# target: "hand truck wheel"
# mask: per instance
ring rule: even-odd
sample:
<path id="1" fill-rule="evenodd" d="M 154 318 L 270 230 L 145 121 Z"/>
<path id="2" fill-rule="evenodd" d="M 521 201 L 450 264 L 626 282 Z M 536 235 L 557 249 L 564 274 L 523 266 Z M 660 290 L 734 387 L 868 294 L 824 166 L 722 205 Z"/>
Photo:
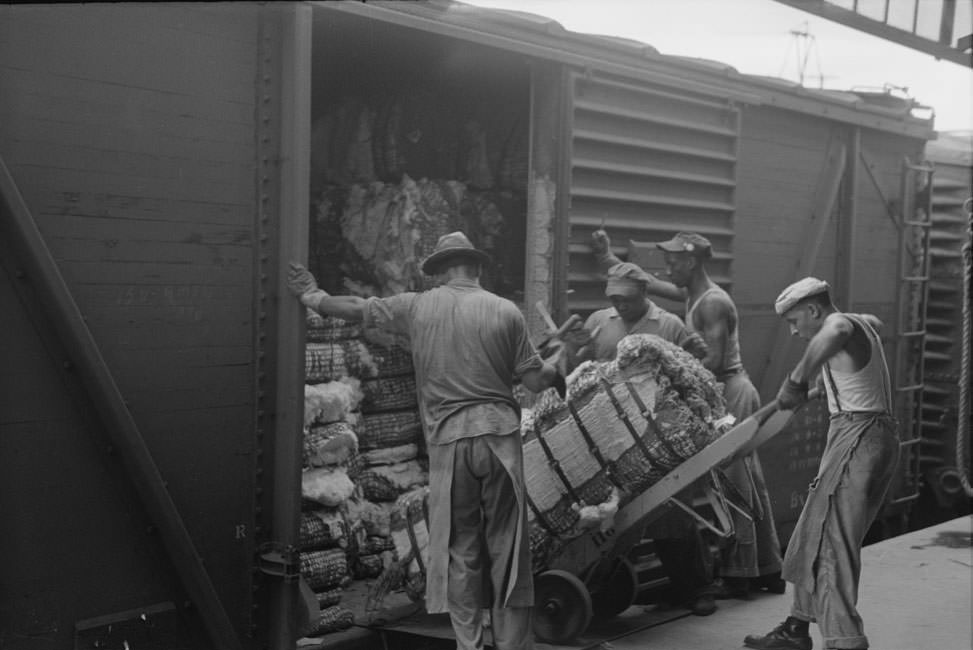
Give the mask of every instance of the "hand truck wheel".
<path id="1" fill-rule="evenodd" d="M 613 562 L 612 568 L 606 579 L 597 590 L 592 593 L 591 597 L 594 615 L 600 618 L 612 618 L 622 613 L 631 606 L 638 594 L 638 580 L 636 572 L 630 561 L 624 557 L 617 557 Z"/>
<path id="2" fill-rule="evenodd" d="M 587 589 L 581 580 L 569 572 L 558 570 L 551 570 L 534 577 L 534 634 L 539 640 L 550 643 L 563 643 L 570 642 L 586 630 L 593 616 L 592 601 Z"/>

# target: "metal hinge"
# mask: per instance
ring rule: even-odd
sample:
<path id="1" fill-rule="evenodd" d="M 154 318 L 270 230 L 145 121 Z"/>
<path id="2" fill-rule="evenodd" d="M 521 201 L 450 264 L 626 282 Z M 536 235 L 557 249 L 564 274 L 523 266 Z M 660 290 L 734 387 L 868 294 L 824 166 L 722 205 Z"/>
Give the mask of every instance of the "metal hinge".
<path id="1" fill-rule="evenodd" d="M 268 542 L 260 545 L 257 558 L 256 569 L 265 575 L 279 577 L 285 582 L 293 582 L 300 578 L 300 566 L 299 555 L 294 547 L 284 545 L 274 542 Z"/>

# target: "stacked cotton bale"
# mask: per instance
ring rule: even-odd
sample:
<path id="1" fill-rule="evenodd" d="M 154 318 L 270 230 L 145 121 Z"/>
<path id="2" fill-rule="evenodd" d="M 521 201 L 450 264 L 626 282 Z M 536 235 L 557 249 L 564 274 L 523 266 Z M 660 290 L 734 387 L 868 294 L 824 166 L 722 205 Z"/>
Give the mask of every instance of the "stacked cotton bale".
<path id="1" fill-rule="evenodd" d="M 348 505 L 357 535 L 356 554 L 351 558 L 352 571 L 357 579 L 376 578 L 392 563 L 394 546 L 391 539 L 390 516 L 395 501 L 403 494 L 428 483 L 428 459 L 425 452 L 423 433 L 418 411 L 417 392 L 411 353 L 403 347 L 369 342 L 367 347 L 375 369 L 375 376 L 362 380 L 361 424 L 359 428 L 359 451 L 352 475 L 356 487 L 355 500 Z"/>
<path id="2" fill-rule="evenodd" d="M 349 475 L 358 456 L 358 436 L 356 430 L 360 425 L 361 380 L 376 374 L 359 326 L 331 318 L 323 318 L 308 309 L 305 360 L 305 388 L 302 457 L 302 509 L 299 536 L 300 569 L 305 581 L 317 597 L 320 610 L 306 634 L 318 635 L 346 628 L 355 620 L 352 611 L 340 606 L 343 590 L 353 581 L 349 553 L 355 542 L 353 524 L 349 518 L 346 505 L 356 488 Z"/>
<path id="3" fill-rule="evenodd" d="M 311 635 L 333 631 L 355 619 L 340 608 L 342 593 L 352 582 L 375 579 L 396 561 L 391 526 L 391 513 L 399 496 L 428 483 L 428 462 L 424 446 L 411 353 L 403 347 L 367 339 L 361 325 L 323 317 L 308 310 L 305 364 L 305 418 L 302 493 L 304 505 L 300 531 L 301 574 L 317 596 L 322 614 Z"/>

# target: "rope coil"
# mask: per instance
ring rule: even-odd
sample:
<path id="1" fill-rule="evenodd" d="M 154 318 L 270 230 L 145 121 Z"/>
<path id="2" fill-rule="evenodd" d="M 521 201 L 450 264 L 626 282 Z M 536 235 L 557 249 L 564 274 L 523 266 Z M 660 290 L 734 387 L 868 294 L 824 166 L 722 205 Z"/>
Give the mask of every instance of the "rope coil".
<path id="1" fill-rule="evenodd" d="M 973 197 L 966 199 L 963 206 L 967 214 L 967 226 L 966 239 L 962 251 L 963 260 L 962 283 L 963 292 L 962 303 L 962 334 L 959 384 L 958 423 L 956 442 L 956 460 L 963 489 L 968 497 L 973 497 L 973 488 L 970 479 L 970 383 L 971 343 L 971 284 L 973 284 L 973 234 Z"/>

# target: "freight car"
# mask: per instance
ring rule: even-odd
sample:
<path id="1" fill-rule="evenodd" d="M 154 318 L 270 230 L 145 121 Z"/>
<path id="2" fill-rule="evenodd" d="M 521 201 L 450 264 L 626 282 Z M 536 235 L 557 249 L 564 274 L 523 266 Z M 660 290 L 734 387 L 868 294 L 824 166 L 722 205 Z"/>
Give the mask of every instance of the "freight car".
<path id="1" fill-rule="evenodd" d="M 455 182 L 491 198 L 505 225 L 494 247 L 504 258 L 493 287 L 525 306 L 544 301 L 562 318 L 601 306 L 600 281 L 585 244 L 592 229 L 605 224 L 623 255 L 655 267 L 649 242 L 689 228 L 715 242 L 718 280 L 732 290 L 741 311 L 744 361 L 767 400 L 797 353 L 772 313 L 772 298 L 792 277 L 812 272 L 834 282 L 841 307 L 873 311 L 893 325 L 886 341 L 895 356 L 904 423 L 923 402 L 917 319 L 926 315 L 922 265 L 926 226 L 909 226 L 922 211 L 923 151 L 934 125 L 911 104 L 889 107 L 865 95 L 810 90 L 775 79 L 748 76 L 715 62 L 667 56 L 642 43 L 569 33 L 547 18 L 438 1 L 410 3 L 7 5 L 0 9 L 0 307 L 4 361 L 0 375 L 0 510 L 7 524 L 0 538 L 0 638 L 11 648 L 88 646 L 124 629 L 144 647 L 290 648 L 296 628 L 303 371 L 303 313 L 283 289 L 282 272 L 290 259 L 305 259 L 325 271 L 333 241 L 317 220 L 323 194 L 368 184 Z M 763 452 L 782 536 L 788 535 L 823 443 L 824 415 L 812 407 Z M 907 426 L 906 457 L 891 508 L 904 515 L 917 492 L 918 433 Z"/>

